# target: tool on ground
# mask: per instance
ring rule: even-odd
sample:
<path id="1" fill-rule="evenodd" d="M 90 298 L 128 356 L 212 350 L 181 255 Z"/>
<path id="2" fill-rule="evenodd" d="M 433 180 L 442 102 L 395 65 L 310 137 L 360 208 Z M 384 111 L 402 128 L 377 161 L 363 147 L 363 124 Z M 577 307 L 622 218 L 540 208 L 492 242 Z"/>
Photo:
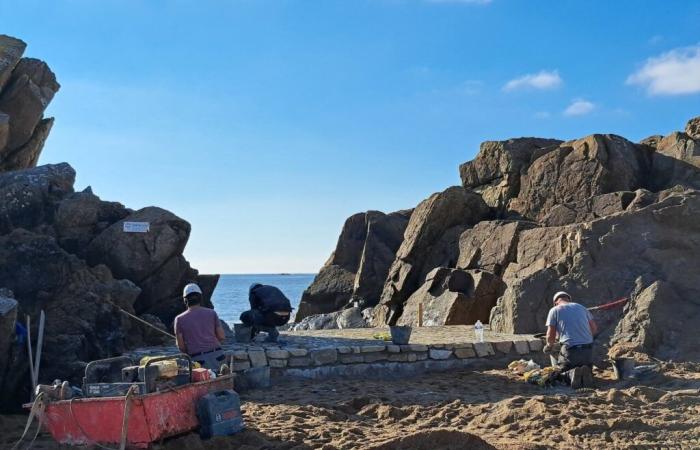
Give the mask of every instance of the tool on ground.
<path id="1" fill-rule="evenodd" d="M 204 439 L 208 439 L 214 436 L 221 436 L 230 435 L 244 430 L 244 422 L 241 414 L 240 399 L 238 395 L 235 391 L 229 389 L 208 394 L 201 397 L 197 403 L 197 415 L 200 425 L 200 436 Z"/>

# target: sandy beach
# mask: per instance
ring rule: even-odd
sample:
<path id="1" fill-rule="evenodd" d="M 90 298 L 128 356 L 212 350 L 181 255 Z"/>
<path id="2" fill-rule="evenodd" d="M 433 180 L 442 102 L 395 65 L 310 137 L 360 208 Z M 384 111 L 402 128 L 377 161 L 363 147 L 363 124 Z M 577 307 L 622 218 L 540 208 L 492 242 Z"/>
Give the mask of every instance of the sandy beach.
<path id="1" fill-rule="evenodd" d="M 664 363 L 659 372 L 637 382 L 612 380 L 611 372 L 596 372 L 597 388 L 574 391 L 562 386 L 547 389 L 525 383 L 516 376 L 499 369 L 430 374 L 419 378 L 378 381 L 347 380 L 295 381 L 274 386 L 266 390 L 253 390 L 242 395 L 247 430 L 235 436 L 202 441 L 194 434 L 172 439 L 155 448 L 166 449 L 443 449 L 630 448 L 695 447 L 700 445 L 700 365 Z M 1 446 L 8 449 L 20 435 L 25 422 L 25 416 L 0 416 Z M 45 449 L 65 448 L 55 444 L 47 434 L 40 434 L 34 448 Z"/>

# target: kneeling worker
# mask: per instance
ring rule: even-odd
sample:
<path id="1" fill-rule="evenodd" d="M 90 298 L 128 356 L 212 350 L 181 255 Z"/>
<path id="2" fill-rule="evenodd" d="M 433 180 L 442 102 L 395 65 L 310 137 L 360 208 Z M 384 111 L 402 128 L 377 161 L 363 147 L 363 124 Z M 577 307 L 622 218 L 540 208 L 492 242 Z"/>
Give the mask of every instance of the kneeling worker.
<path id="1" fill-rule="evenodd" d="M 290 316 L 292 309 L 289 299 L 277 287 L 255 283 L 249 288 L 249 301 L 251 309 L 240 314 L 240 320 L 245 324 L 252 327 L 251 338 L 254 338 L 257 333 L 261 331 L 267 332 L 268 335 L 267 342 L 277 342 L 279 334 L 276 327 L 284 325 L 290 320 Z"/>
<path id="2" fill-rule="evenodd" d="M 174 325 L 177 346 L 182 352 L 191 356 L 193 361 L 197 361 L 204 367 L 219 372 L 220 365 L 224 363 L 225 357 L 221 348 L 225 335 L 219 319 L 217 313 L 212 309 L 201 306 L 202 298 L 202 291 L 197 284 L 191 283 L 186 285 L 183 291 L 183 299 L 187 310 L 175 318 Z"/>
<path id="3" fill-rule="evenodd" d="M 556 293 L 553 298 L 554 305 L 549 311 L 546 323 L 547 329 L 546 337 L 548 342 L 543 351 L 552 352 L 558 334 L 561 346 L 558 358 L 558 367 L 574 389 L 592 386 L 593 338 L 597 331 L 597 327 L 589 311 L 583 306 L 571 301 L 571 296 L 567 293 L 562 291 Z"/>

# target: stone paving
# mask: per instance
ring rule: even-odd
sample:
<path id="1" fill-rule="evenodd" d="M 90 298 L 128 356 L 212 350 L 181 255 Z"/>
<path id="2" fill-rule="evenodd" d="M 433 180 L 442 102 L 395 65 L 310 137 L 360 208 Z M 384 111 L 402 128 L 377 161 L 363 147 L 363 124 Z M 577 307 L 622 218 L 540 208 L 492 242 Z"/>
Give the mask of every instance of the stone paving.
<path id="1" fill-rule="evenodd" d="M 333 366 L 358 365 L 371 366 L 373 371 L 382 365 L 393 366 L 397 363 L 420 363 L 428 370 L 431 361 L 462 360 L 497 357 L 509 359 L 518 359 L 542 349 L 542 340 L 529 335 L 517 335 L 493 333 L 488 328 L 484 330 L 484 342 L 476 342 L 473 326 L 442 326 L 438 327 L 414 327 L 408 344 L 400 346 L 373 336 L 389 334 L 389 328 L 374 328 L 281 332 L 281 343 L 264 343 L 265 334 L 258 335 L 255 342 L 243 344 L 229 338 L 222 346 L 227 356 L 227 360 L 234 372 L 242 372 L 252 368 L 268 367 L 278 375 L 284 375 L 285 370 L 296 373 L 301 369 L 313 370 Z M 143 356 L 171 354 L 179 352 L 174 346 L 137 349 L 129 354 L 138 359 Z"/>

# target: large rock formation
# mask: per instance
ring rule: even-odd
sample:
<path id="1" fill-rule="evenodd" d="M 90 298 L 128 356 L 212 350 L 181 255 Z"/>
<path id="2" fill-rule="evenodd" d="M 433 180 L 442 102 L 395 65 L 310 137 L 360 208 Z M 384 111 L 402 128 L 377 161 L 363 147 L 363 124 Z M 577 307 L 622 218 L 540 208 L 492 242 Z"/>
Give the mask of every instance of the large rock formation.
<path id="1" fill-rule="evenodd" d="M 53 124 L 53 119 L 43 119 L 44 111 L 60 87 L 54 74 L 44 62 L 33 58 L 20 58 L 26 46 L 22 41 L 0 34 L 0 170 L 12 170 L 35 167 L 45 141 Z"/>
<path id="2" fill-rule="evenodd" d="M 491 315 L 492 326 L 503 332 L 536 332 L 542 328 L 542 319 L 550 306 L 550 293 L 562 289 L 568 291 L 583 305 L 592 306 L 632 295 L 659 279 L 669 282 L 680 295 L 690 298 L 700 293 L 699 277 L 695 268 L 700 262 L 700 222 L 689 219 L 700 215 L 700 191 L 687 191 L 681 193 L 673 192 L 658 202 L 641 209 L 616 214 L 589 222 L 558 227 L 538 228 L 522 232 L 518 245 L 517 264 L 511 264 L 503 277 L 508 288 Z"/>
<path id="3" fill-rule="evenodd" d="M 502 213 L 509 201 L 519 193 L 520 187 L 521 172 L 525 171 L 535 159 L 554 149 L 562 141 L 551 139 L 529 138 L 519 138 L 505 141 L 487 141 L 481 144 L 479 152 L 475 160 L 462 164 L 459 168 L 463 186 L 474 190 L 482 195 L 487 204 Z"/>
<path id="4" fill-rule="evenodd" d="M 479 194 L 460 187 L 456 186 L 439 193 L 434 194 L 419 204 L 413 213 L 404 234 L 404 238 L 389 271 L 382 293 L 379 306 L 376 311 L 375 322 L 395 323 L 401 314 L 405 301 L 423 282 L 427 273 L 435 267 L 425 267 L 426 260 L 438 266 L 455 267 L 458 251 L 450 252 L 442 247 L 453 243 L 452 248 L 456 250 L 456 239 L 443 240 L 444 236 L 458 235 L 453 228 L 458 227 L 459 233 L 466 227 L 471 226 L 488 217 L 491 212 Z M 441 261 L 433 255 L 452 256 L 452 260 Z"/>
<path id="5" fill-rule="evenodd" d="M 356 214 L 346 220 L 334 252 L 309 287 L 303 294 L 295 319 L 299 321 L 310 315 L 333 312 L 357 302 L 363 306 L 373 306 L 378 303 L 383 284 L 402 239 L 411 211 L 401 211 L 389 214 L 376 211 Z"/>
<path id="6" fill-rule="evenodd" d="M 620 191 L 631 191 L 643 186 L 648 173 L 649 156 L 645 149 L 618 136 L 610 135 L 593 135 L 578 140 L 562 143 L 559 147 L 536 159 L 522 176 L 520 191 L 517 197 L 510 202 L 508 208 L 524 217 L 539 221 L 546 215 L 549 209 L 556 205 L 584 200 L 597 195 Z"/>
<path id="7" fill-rule="evenodd" d="M 470 324 L 478 318 L 489 320 L 492 330 L 513 333 L 541 332 L 554 291 L 568 290 L 576 301 L 591 307 L 628 297 L 628 306 L 593 310 L 602 330 L 598 342 L 629 342 L 655 355 L 675 359 L 700 359 L 690 334 L 682 337 L 677 330 L 692 330 L 700 326 L 700 277 L 696 269 L 700 262 L 700 117 L 690 120 L 683 131 L 648 138 L 637 144 L 615 135 L 594 135 L 566 142 L 548 139 L 525 138 L 483 143 L 477 158 L 459 167 L 464 189 L 451 188 L 424 201 L 415 209 L 385 281 L 380 303 L 373 311 L 373 324 L 417 324 L 418 304 L 424 304 L 424 324 Z"/>
<path id="8" fill-rule="evenodd" d="M 490 312 L 505 289 L 505 284 L 497 277 L 491 273 L 479 270 L 463 270 L 440 267 L 432 270 L 427 276 L 425 283 L 409 297 L 404 306 L 402 314 L 396 324 L 416 326 L 419 324 L 419 304 L 424 306 L 423 325 L 428 326 L 467 324 L 472 324 L 479 320 L 483 322 L 488 322 Z"/>
<path id="9" fill-rule="evenodd" d="M 697 337 L 694 332 L 700 321 L 700 301 L 695 297 L 687 297 L 675 289 L 672 284 L 662 280 L 658 280 L 642 291 L 634 298 L 625 315 L 617 326 L 612 343 L 622 342 L 635 344 L 640 348 L 661 358 L 674 360 L 683 359 L 700 359 L 700 349 L 697 344 Z"/>
<path id="10" fill-rule="evenodd" d="M 32 333 L 36 338 L 39 312 L 45 311 L 46 323 L 40 382 L 49 382 L 56 378 L 67 379 L 79 386 L 87 361 L 117 355 L 134 346 L 162 342 L 162 335 L 122 314 L 120 310 L 139 315 L 148 322 L 161 327 L 171 326 L 174 316 L 184 309 L 181 298 L 182 287 L 189 281 L 199 282 L 205 294 L 205 304 L 209 304 L 219 276 L 200 276 L 182 256 L 190 231 L 190 225 L 182 219 L 160 208 L 150 207 L 135 212 L 118 203 L 103 201 L 88 188 L 82 192 L 74 192 L 75 170 L 66 163 L 35 167 L 54 120 L 43 118 L 43 111 L 59 88 L 54 75 L 43 61 L 21 58 L 25 45 L 20 40 L 0 35 L 0 199 L 0 299 L 0 395 L 3 399 L 0 409 L 12 409 L 29 398 L 27 350 L 15 340 L 15 323 L 29 315 L 32 319 Z M 145 233 L 126 233 L 123 227 L 125 221 L 148 222 L 151 228 Z"/>

